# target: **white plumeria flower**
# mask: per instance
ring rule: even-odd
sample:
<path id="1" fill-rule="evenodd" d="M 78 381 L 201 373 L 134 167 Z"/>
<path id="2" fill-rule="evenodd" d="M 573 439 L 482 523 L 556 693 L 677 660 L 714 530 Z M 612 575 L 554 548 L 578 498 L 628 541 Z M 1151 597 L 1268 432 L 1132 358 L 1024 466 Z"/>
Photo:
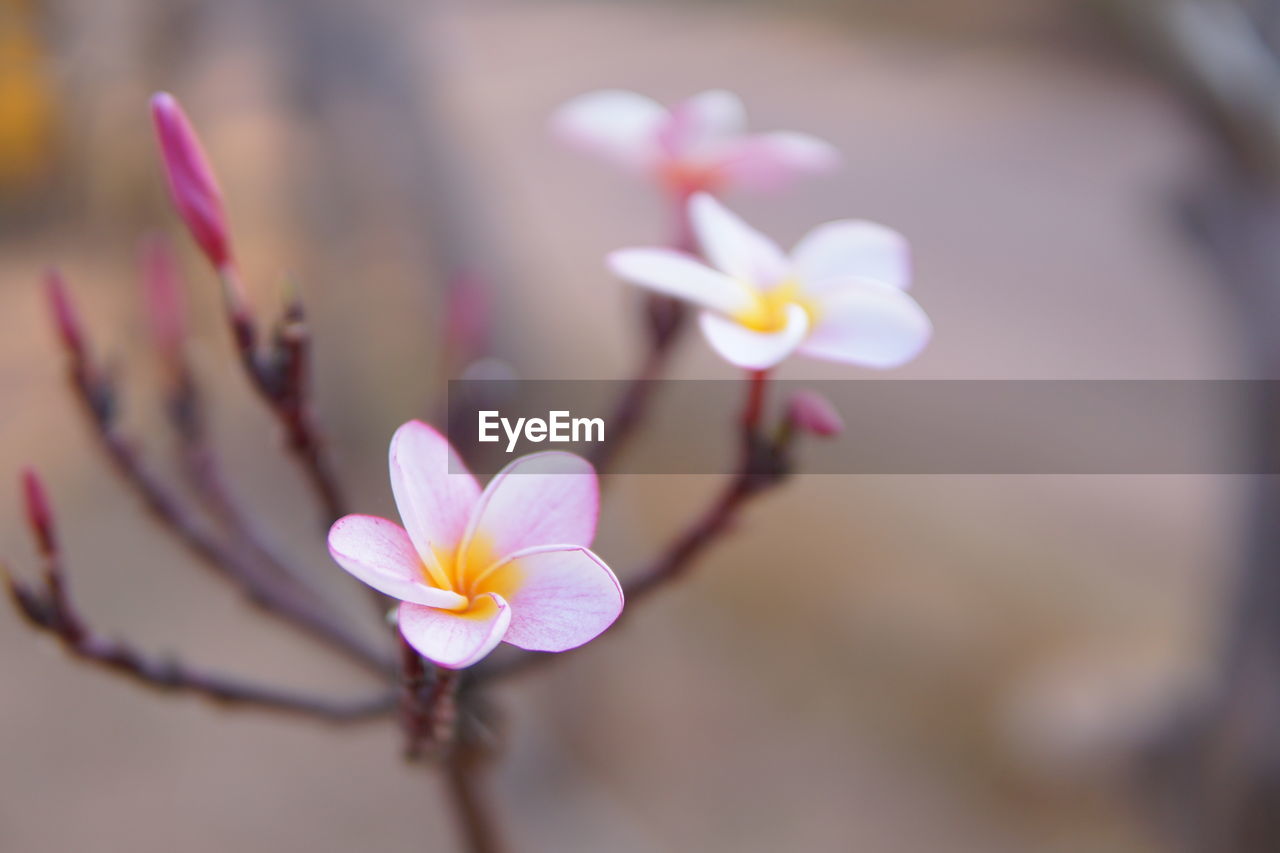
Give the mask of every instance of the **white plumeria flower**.
<path id="1" fill-rule="evenodd" d="M 347 515 L 333 524 L 328 539 L 330 553 L 339 565 L 371 587 L 400 600 L 396 618 L 402 635 L 419 653 L 443 667 L 456 670 L 475 664 L 503 640 L 526 650 L 561 652 L 588 642 L 609 627 L 623 609 L 623 591 L 609 567 L 588 548 L 594 537 L 599 507 L 598 479 L 590 463 L 572 454 L 554 451 L 522 456 L 497 473 L 483 491 L 444 436 L 424 422 L 410 421 L 395 431 L 389 453 L 391 486 L 404 527 L 390 520 L 366 515 Z"/>
<path id="2" fill-rule="evenodd" d="M 707 194 L 698 194 L 689 201 L 689 218 L 708 266 L 686 253 L 666 248 L 632 248 L 610 253 L 607 262 L 614 273 L 629 282 L 702 306 L 701 327 L 711 346 L 732 364 L 752 370 L 770 369 L 794 352 L 814 358 L 878 368 L 896 367 L 916 357 L 933 332 L 928 316 L 906 291 L 911 274 L 906 239 L 891 229 L 865 221 L 845 220 L 822 224 L 803 237 L 788 257 L 773 240 L 754 229 Z"/>
<path id="3" fill-rule="evenodd" d="M 561 106 L 552 116 L 552 131 L 566 143 L 598 155 L 626 169 L 652 179 L 682 200 L 697 192 L 719 192 L 740 187 L 748 189 L 773 189 L 789 183 L 794 177 L 831 171 L 840 161 L 838 151 L 827 142 L 807 134 L 783 131 L 747 134 L 745 109 L 738 95 L 722 90 L 710 90 L 686 99 L 670 109 L 641 94 L 623 90 L 601 90 L 580 95 Z"/>

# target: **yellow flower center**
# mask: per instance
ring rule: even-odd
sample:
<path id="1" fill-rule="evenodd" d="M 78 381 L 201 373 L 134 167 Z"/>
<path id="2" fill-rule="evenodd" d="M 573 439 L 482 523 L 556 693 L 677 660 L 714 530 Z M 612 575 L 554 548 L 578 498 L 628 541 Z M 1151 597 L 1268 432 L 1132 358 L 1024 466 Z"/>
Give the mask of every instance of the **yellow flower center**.
<path id="1" fill-rule="evenodd" d="M 733 315 L 732 319 L 744 326 L 757 332 L 772 333 L 781 331 L 786 328 L 788 321 L 788 309 L 790 305 L 796 304 L 808 313 L 812 322 L 813 316 L 813 306 L 803 297 L 799 281 L 788 279 L 764 291 L 752 289 L 753 302 L 749 307 Z"/>
<path id="2" fill-rule="evenodd" d="M 509 601 L 519 587 L 521 575 L 518 565 L 513 561 L 500 566 L 496 565 L 499 557 L 490 541 L 478 532 L 464 546 L 451 550 L 434 549 L 435 566 L 424 562 L 421 568 L 424 580 L 432 586 L 459 594 L 467 599 L 467 604 L 458 607 L 460 612 L 470 612 L 479 603 L 486 605 L 490 600 L 486 597 L 477 602 L 477 598 L 493 592 Z"/>

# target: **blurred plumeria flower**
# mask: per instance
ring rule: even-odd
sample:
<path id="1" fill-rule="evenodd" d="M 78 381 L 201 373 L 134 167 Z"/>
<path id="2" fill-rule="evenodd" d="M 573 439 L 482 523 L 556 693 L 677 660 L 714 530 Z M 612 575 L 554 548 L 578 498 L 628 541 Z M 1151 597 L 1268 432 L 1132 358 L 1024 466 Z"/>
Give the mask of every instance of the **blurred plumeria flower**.
<path id="1" fill-rule="evenodd" d="M 457 669 L 475 664 L 503 640 L 524 649 L 553 652 L 569 650 L 596 637 L 613 623 L 623 607 L 623 594 L 615 575 L 588 547 L 594 537 L 598 511 L 598 482 L 591 464 L 571 453 L 551 452 L 523 456 L 499 472 L 483 491 L 443 435 L 422 422 L 412 421 L 398 428 L 390 445 L 390 473 L 393 492 L 404 527 L 386 519 L 354 514 L 336 521 L 329 534 L 329 552 L 344 569 L 374 588 L 399 600 L 398 619 L 401 634 L 419 653 L 443 667 Z"/>
<path id="2" fill-rule="evenodd" d="M 664 248 L 628 248 L 609 254 L 608 263 L 615 274 L 629 282 L 702 306 L 701 327 L 711 346 L 732 364 L 752 370 L 770 369 L 795 351 L 812 358 L 879 368 L 896 367 L 914 358 L 930 339 L 932 327 L 922 308 L 906 292 L 911 274 L 906 240 L 894 230 L 864 221 L 846 220 L 827 223 L 811 230 L 787 256 L 774 241 L 754 229 L 707 194 L 697 194 L 689 202 L 689 216 L 707 266 L 686 253 Z"/>
<path id="3" fill-rule="evenodd" d="M 782 131 L 747 134 L 745 108 L 736 94 L 721 90 L 707 91 L 684 100 L 669 109 L 642 94 L 621 90 L 603 90 L 580 95 L 561 106 L 552 116 L 552 131 L 569 145 L 594 153 L 624 168 L 655 180 L 681 200 L 696 192 L 720 192 L 733 189 L 769 190 L 784 186 L 797 177 L 828 172 L 840 163 L 838 151 L 825 141 L 803 133 Z"/>

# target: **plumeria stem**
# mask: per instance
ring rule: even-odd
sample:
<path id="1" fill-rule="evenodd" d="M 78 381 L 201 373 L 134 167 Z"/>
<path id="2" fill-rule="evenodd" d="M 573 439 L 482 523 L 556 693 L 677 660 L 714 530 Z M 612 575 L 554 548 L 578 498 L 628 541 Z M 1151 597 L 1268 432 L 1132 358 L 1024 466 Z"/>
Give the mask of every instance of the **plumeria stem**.
<path id="1" fill-rule="evenodd" d="M 636 375 L 628 381 L 624 390 L 607 422 L 610 428 L 609 439 L 595 446 L 589 458 L 599 473 L 606 471 L 641 421 L 650 401 L 657 380 L 664 373 L 671 351 L 672 340 L 655 338 Z"/>
<path id="2" fill-rule="evenodd" d="M 262 610 L 295 625 L 356 661 L 381 673 L 389 669 L 389 661 L 384 653 L 288 587 L 260 572 L 236 550 L 210 534 L 187 510 L 179 498 L 143 465 L 133 445 L 108 423 L 98 423 L 96 433 L 100 443 L 119 473 L 137 492 L 149 512 L 206 564 L 241 588 L 250 603 Z"/>
<path id="3" fill-rule="evenodd" d="M 706 512 L 683 532 L 649 568 L 624 584 L 625 594 L 630 607 L 659 587 L 678 577 L 690 568 L 695 557 L 731 526 L 741 506 L 754 495 L 781 481 L 783 472 L 777 466 L 772 446 L 762 439 L 760 427 L 763 415 L 768 372 L 750 370 L 747 377 L 748 393 L 740 420 L 741 432 L 741 452 L 738 470 Z"/>
<path id="4" fill-rule="evenodd" d="M 742 416 L 741 423 L 744 434 L 744 441 L 748 441 L 754 438 L 758 432 L 763 412 L 768 370 L 749 370 L 747 376 L 747 380 L 749 389 L 747 401 Z"/>
<path id="5" fill-rule="evenodd" d="M 89 627 L 72 603 L 61 564 L 61 557 L 56 537 L 36 530 L 36 538 L 43 562 L 43 590 L 37 590 L 14 579 L 6 569 L 2 572 L 8 593 L 21 614 L 34 627 L 55 636 L 69 654 L 158 690 L 191 693 L 223 706 L 250 707 L 261 710 L 298 714 L 332 722 L 351 722 L 384 716 L 394 708 L 394 694 L 385 692 L 352 699 L 336 699 L 256 684 L 228 676 L 196 670 L 176 660 L 147 656 L 127 644 L 99 634 Z M 53 530 L 50 518 L 47 529 Z"/>
<path id="6" fill-rule="evenodd" d="M 400 706 L 401 724 L 405 734 L 405 743 L 404 754 L 406 760 L 417 760 L 421 755 L 421 748 L 426 735 L 426 724 L 423 706 L 423 697 L 427 688 L 427 673 L 425 661 L 421 656 L 401 635 L 399 637 L 401 660 Z"/>
<path id="7" fill-rule="evenodd" d="M 239 275 L 233 266 L 229 265 L 219 271 L 222 282 L 228 318 L 243 368 L 252 385 L 282 427 L 287 448 L 299 465 L 315 494 L 322 511 L 322 524 L 326 528 L 346 512 L 346 499 L 330 465 L 310 401 L 310 335 L 300 299 L 291 299 L 275 335 L 270 352 L 264 355 L 258 348 L 256 325 L 245 303 Z"/>
<path id="8" fill-rule="evenodd" d="M 202 394 L 188 363 L 179 354 L 174 365 L 168 400 L 170 421 L 178 438 L 181 466 L 194 492 L 202 501 L 206 509 L 226 531 L 234 542 L 259 564 L 318 606 L 324 606 L 324 602 L 308 583 L 302 570 L 286 561 L 267 541 L 228 485 L 217 455 L 209 439 Z"/>
<path id="9" fill-rule="evenodd" d="M 401 636 L 402 671 L 400 708 L 401 722 L 405 732 L 405 759 L 413 762 L 423 757 L 425 745 L 439 747 L 444 777 L 456 820 L 468 853 L 496 853 L 501 850 L 494 823 L 481 791 L 479 775 L 482 768 L 483 754 L 470 737 L 459 737 L 458 704 L 462 673 L 441 667 L 431 667 L 432 675 L 428 674 L 428 662 Z"/>
<path id="10" fill-rule="evenodd" d="M 687 320 L 689 307 L 679 300 L 658 293 L 645 293 L 644 300 L 648 348 L 635 375 L 628 381 L 607 422 L 610 428 L 610 440 L 597 445 L 589 457 L 597 471 L 605 472 L 641 422 L 658 379 L 664 375 L 667 364 Z M 672 248 L 694 254 L 696 245 L 688 215 L 687 194 L 677 194 L 673 208 L 674 231 Z"/>
<path id="11" fill-rule="evenodd" d="M 259 566 L 231 545 L 211 533 L 189 509 L 184 501 L 144 465 L 134 444 L 121 433 L 116 422 L 116 390 L 109 376 L 94 362 L 61 280 L 51 277 L 48 289 L 57 313 L 66 315 L 74 326 L 75 336 L 62 335 L 67 354 L 70 385 L 85 411 L 98 442 L 124 481 L 134 489 L 148 511 L 202 562 L 237 586 L 253 605 L 301 629 L 367 667 L 384 674 L 394 666 L 382 649 L 367 641 L 291 585 L 261 571 Z"/>
<path id="12" fill-rule="evenodd" d="M 436 747 L 443 753 L 458 747 L 455 742 L 458 720 L 458 693 L 462 678 L 457 671 L 432 665 L 429 676 L 426 661 L 401 637 L 403 661 L 401 701 L 402 724 L 406 734 L 405 759 L 412 761 L 422 758 L 426 747 Z"/>

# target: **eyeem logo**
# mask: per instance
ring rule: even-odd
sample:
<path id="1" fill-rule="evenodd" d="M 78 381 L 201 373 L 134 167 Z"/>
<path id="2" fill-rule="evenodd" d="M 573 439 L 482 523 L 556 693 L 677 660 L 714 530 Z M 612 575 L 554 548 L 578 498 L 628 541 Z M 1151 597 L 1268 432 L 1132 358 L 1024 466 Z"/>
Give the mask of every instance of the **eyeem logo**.
<path id="1" fill-rule="evenodd" d="M 506 453 L 512 453 L 522 436 L 527 441 L 536 443 L 547 441 L 555 443 L 604 442 L 604 420 L 600 418 L 573 418 L 568 410 L 551 410 L 546 418 L 517 418 L 513 424 L 511 419 L 502 417 L 498 410 L 480 410 L 478 414 L 478 441 L 485 443 L 500 442 L 499 427 L 507 439 Z"/>

